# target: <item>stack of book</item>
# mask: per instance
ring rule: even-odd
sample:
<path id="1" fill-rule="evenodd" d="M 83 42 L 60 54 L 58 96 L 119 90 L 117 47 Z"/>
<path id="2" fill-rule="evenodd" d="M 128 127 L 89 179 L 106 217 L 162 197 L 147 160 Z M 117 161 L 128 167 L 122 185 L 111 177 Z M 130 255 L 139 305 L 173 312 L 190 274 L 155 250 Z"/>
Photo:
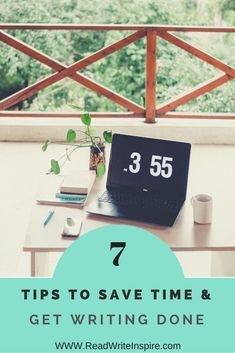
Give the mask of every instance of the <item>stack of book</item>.
<path id="1" fill-rule="evenodd" d="M 76 175 L 58 176 L 50 175 L 44 176 L 40 182 L 39 191 L 37 198 L 37 202 L 40 204 L 49 205 L 73 207 L 83 207 L 86 203 L 89 193 L 94 183 L 96 175 L 95 171 L 80 171 Z"/>

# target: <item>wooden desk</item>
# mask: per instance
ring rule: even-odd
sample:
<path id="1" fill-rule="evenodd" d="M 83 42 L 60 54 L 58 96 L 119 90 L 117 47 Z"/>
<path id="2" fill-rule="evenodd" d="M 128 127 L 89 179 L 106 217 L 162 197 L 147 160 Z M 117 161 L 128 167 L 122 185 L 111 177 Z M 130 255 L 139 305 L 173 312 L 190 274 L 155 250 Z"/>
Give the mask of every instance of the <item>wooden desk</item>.
<path id="1" fill-rule="evenodd" d="M 61 233 L 65 217 L 70 215 L 75 216 L 82 217 L 83 223 L 81 234 L 98 227 L 112 224 L 121 223 L 141 227 L 155 234 L 161 239 L 171 248 L 175 251 L 207 251 L 220 252 L 221 255 L 235 250 L 235 236 L 234 223 L 235 199 L 231 194 L 233 191 L 235 163 L 235 158 L 231 160 L 230 156 L 228 156 L 228 169 L 221 168 L 220 159 L 216 154 L 212 154 L 210 160 L 199 154 L 194 154 L 194 149 L 192 148 L 191 164 L 190 169 L 187 199 L 173 227 L 167 228 L 155 225 L 126 220 L 110 218 L 101 216 L 89 215 L 85 209 L 74 209 L 61 207 L 57 207 L 53 218 L 44 229 L 42 222 L 51 206 L 42 206 L 36 205 L 33 207 L 30 224 L 28 229 L 24 246 L 24 251 L 29 251 L 31 254 L 31 275 L 35 277 L 35 261 L 37 252 L 62 252 L 71 244 L 71 240 L 65 240 L 61 238 Z M 210 225 L 201 225 L 193 223 L 192 210 L 190 202 L 191 197 L 198 193 L 207 193 L 212 195 L 214 200 L 213 217 L 213 223 Z M 97 178 L 89 198 L 88 203 L 92 202 L 105 187 L 106 177 Z M 87 158 L 87 155 L 81 153 L 80 157 Z"/>

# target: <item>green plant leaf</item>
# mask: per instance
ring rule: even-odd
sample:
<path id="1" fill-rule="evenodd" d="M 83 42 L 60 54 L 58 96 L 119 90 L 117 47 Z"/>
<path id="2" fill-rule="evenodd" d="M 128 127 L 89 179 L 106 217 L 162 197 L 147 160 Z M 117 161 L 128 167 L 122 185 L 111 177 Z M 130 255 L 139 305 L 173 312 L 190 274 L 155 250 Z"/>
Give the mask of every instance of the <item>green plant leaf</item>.
<path id="1" fill-rule="evenodd" d="M 76 134 L 75 130 L 71 129 L 70 128 L 67 132 L 67 138 L 66 138 L 68 143 L 72 143 L 75 142 L 76 138 Z"/>
<path id="2" fill-rule="evenodd" d="M 112 137 L 112 131 L 107 131 L 107 130 L 103 132 L 103 136 L 104 140 L 108 143 L 112 143 L 112 139 L 113 135 Z"/>
<path id="3" fill-rule="evenodd" d="M 104 175 L 106 170 L 105 165 L 102 161 L 101 164 L 100 162 L 97 166 L 97 171 L 96 173 L 98 177 L 102 176 Z"/>
<path id="4" fill-rule="evenodd" d="M 57 161 L 53 159 L 51 161 L 51 168 L 54 173 L 55 174 L 59 174 L 60 172 L 60 167 L 58 161 Z"/>
<path id="5" fill-rule="evenodd" d="M 90 126 L 91 124 L 91 117 L 89 113 L 84 113 L 83 115 L 82 113 L 81 119 L 82 123 L 87 126 Z"/>
<path id="6" fill-rule="evenodd" d="M 47 149 L 50 142 L 51 141 L 47 140 L 43 143 L 42 147 L 42 151 L 45 152 Z"/>

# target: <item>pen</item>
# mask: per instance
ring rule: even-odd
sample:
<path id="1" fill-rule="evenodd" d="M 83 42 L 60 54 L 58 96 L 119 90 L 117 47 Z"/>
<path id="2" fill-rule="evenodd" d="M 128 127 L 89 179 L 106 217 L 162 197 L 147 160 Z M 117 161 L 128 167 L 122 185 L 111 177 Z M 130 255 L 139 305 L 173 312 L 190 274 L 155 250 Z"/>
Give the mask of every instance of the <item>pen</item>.
<path id="1" fill-rule="evenodd" d="M 46 218 L 43 223 L 44 226 L 46 226 L 49 222 L 54 214 L 55 211 L 53 209 L 51 212 L 50 210 Z"/>

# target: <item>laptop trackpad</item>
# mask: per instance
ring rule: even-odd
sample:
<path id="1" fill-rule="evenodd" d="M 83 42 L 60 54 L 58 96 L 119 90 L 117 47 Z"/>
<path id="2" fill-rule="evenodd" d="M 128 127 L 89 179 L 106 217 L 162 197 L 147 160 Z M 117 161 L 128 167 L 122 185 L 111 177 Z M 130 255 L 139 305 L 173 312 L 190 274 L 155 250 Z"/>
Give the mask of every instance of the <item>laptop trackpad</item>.
<path id="1" fill-rule="evenodd" d="M 94 213 L 101 214 L 114 217 L 123 217 L 125 216 L 120 208 L 116 205 L 109 202 L 104 202 L 98 201 L 91 204 L 92 205 L 88 208 L 88 212 Z"/>

